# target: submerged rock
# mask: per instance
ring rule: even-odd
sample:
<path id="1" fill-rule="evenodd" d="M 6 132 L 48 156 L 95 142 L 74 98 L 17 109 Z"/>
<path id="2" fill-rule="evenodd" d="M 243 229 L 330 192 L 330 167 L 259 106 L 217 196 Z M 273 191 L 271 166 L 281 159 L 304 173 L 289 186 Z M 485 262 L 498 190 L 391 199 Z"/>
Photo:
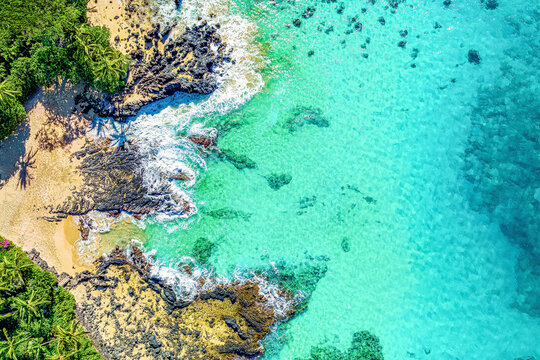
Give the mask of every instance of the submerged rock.
<path id="1" fill-rule="evenodd" d="M 347 253 L 348 252 L 350 251 L 350 244 L 351 242 L 349 238 L 347 237 L 343 237 L 341 243 L 341 247 L 343 251 Z"/>
<path id="2" fill-rule="evenodd" d="M 379 340 L 376 336 L 367 331 L 361 331 L 353 334 L 353 339 L 350 347 L 346 352 L 341 351 L 333 346 L 317 347 L 312 347 L 310 357 L 304 360 L 383 360 L 384 358 Z"/>
<path id="3" fill-rule="evenodd" d="M 278 190 L 283 186 L 288 185 L 292 180 L 292 176 L 289 174 L 278 174 L 274 173 L 266 177 L 267 182 L 270 188 L 274 190 Z"/>
<path id="4" fill-rule="evenodd" d="M 476 104 L 471 111 L 470 128 L 467 145 L 463 155 L 463 175 L 470 184 L 471 188 L 467 195 L 472 209 L 488 216 L 493 224 L 497 224 L 504 236 L 521 249 L 516 267 L 517 293 L 513 306 L 533 316 L 540 317 L 540 287 L 535 285 L 540 283 L 540 223 L 538 215 L 540 211 L 540 164 L 539 151 L 540 127 L 540 105 L 536 83 L 530 81 L 540 77 L 540 68 L 530 65 L 539 62 L 539 52 L 523 53 L 523 46 L 538 47 L 540 43 L 537 37 L 531 36 L 525 43 L 508 50 L 507 56 L 515 60 L 501 65 L 501 72 L 507 75 L 508 82 L 497 81 L 486 84 L 479 89 Z"/>
<path id="5" fill-rule="evenodd" d="M 197 262 L 203 264 L 207 263 L 212 254 L 213 249 L 215 244 L 206 237 L 201 237 L 196 240 L 194 245 L 193 252 L 193 256 Z"/>
<path id="6" fill-rule="evenodd" d="M 188 139 L 194 143 L 198 145 L 200 145 L 206 148 L 207 148 L 214 145 L 215 139 L 211 137 L 203 136 L 190 136 Z"/>
<path id="7" fill-rule="evenodd" d="M 477 50 L 471 49 L 468 53 L 468 62 L 473 64 L 476 65 L 480 64 L 481 60 L 479 53 Z"/>
<path id="8" fill-rule="evenodd" d="M 226 207 L 225 208 L 221 208 L 216 210 L 212 210 L 207 213 L 210 216 L 215 218 L 228 219 L 236 219 L 240 218 L 244 220 L 245 221 L 249 221 L 250 217 L 253 214 L 234 209 Z"/>
<path id="9" fill-rule="evenodd" d="M 282 123 L 282 127 L 288 130 L 292 133 L 296 131 L 301 127 L 302 127 L 306 124 L 314 125 L 321 128 L 329 127 L 329 123 L 327 119 L 323 116 L 322 111 L 318 108 L 307 106 L 298 106 L 293 108 Z"/>
<path id="10" fill-rule="evenodd" d="M 273 281 L 275 281 L 283 288 L 293 293 L 300 291 L 309 296 L 316 288 L 318 282 L 325 276 L 328 269 L 327 265 L 328 257 L 322 256 L 316 258 L 310 257 L 306 261 L 296 264 L 289 264 L 284 261 L 280 261 L 276 262 L 273 268 L 265 271 L 261 270 L 263 272 Z"/>
<path id="11" fill-rule="evenodd" d="M 316 9 L 311 7 L 309 7 L 303 12 L 302 17 L 308 19 L 306 18 L 311 18 L 313 16 Z"/>
<path id="12" fill-rule="evenodd" d="M 315 195 L 311 197 L 305 197 L 299 200 L 299 209 L 300 209 L 297 213 L 297 215 L 302 215 L 306 213 L 308 209 L 316 205 L 317 198 Z"/>
<path id="13" fill-rule="evenodd" d="M 488 10 L 492 10 L 496 9 L 499 5 L 498 1 L 496 0 L 487 0 L 486 3 L 485 8 Z"/>
<path id="14" fill-rule="evenodd" d="M 242 154 L 237 154 L 230 150 L 223 149 L 219 152 L 218 156 L 234 165 L 237 169 L 241 170 L 246 168 L 253 169 L 257 168 L 257 164 L 247 156 Z"/>

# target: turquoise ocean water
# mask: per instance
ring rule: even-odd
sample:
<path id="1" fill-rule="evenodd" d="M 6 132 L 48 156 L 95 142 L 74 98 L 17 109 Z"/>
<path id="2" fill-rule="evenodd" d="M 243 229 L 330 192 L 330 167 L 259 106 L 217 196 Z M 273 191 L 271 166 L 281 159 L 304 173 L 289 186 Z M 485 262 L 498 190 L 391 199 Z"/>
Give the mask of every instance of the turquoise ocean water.
<path id="1" fill-rule="evenodd" d="M 197 238 L 205 237 L 216 244 L 209 262 L 218 274 L 230 277 L 244 270 L 284 264 L 294 270 L 306 265 L 327 265 L 327 271 L 314 289 L 306 311 L 279 329 L 267 342 L 269 359 L 307 358 L 312 346 L 327 345 L 347 348 L 355 331 L 368 330 L 380 337 L 386 359 L 512 359 L 529 356 L 540 358 L 540 318 L 538 242 L 538 106 L 538 3 L 527 1 L 391 1 L 235 1 L 229 10 L 258 25 L 258 42 L 265 56 L 261 71 L 265 86 L 247 103 L 224 114 L 206 116 L 193 120 L 220 129 L 219 147 L 248 157 L 257 167 L 240 169 L 214 155 L 208 156 L 192 194 L 200 212 L 179 228 L 178 222 L 149 221 L 145 231 L 145 245 L 160 261 L 173 263 L 190 252 Z M 275 190 L 267 180 L 273 173 L 291 181 Z"/>

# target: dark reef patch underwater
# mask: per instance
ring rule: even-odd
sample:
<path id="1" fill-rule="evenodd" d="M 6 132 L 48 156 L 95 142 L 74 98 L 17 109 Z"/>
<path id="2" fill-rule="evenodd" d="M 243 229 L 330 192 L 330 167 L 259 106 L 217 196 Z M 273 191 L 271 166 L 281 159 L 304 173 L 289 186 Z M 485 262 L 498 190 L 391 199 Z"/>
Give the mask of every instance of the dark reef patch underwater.
<path id="1" fill-rule="evenodd" d="M 506 54 L 508 60 L 502 63 L 500 71 L 505 75 L 494 83 L 480 88 L 476 105 L 471 113 L 471 128 L 466 151 L 464 170 L 466 179 L 473 185 L 470 194 L 471 207 L 479 212 L 487 213 L 492 220 L 498 223 L 503 234 L 521 249 L 516 270 L 519 296 L 516 300 L 516 307 L 532 316 L 540 317 L 540 245 L 540 103 L 538 87 L 540 76 L 540 40 L 536 34 L 540 29 L 537 12 L 536 31 L 514 48 L 508 50 Z M 516 23 L 515 32 L 521 31 Z"/>

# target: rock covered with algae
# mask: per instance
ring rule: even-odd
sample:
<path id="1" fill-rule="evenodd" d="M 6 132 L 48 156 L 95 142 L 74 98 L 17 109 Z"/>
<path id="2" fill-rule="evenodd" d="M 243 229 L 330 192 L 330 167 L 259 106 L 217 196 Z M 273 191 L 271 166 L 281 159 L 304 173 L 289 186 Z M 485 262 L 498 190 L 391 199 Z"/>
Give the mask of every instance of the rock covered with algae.
<path id="1" fill-rule="evenodd" d="M 382 360 L 384 359 L 381 346 L 378 338 L 374 335 L 367 331 L 360 331 L 355 333 L 354 333 L 350 348 L 346 351 L 342 351 L 332 346 L 319 347 L 315 347 L 311 349 L 310 357 L 303 360 Z"/>
<path id="2" fill-rule="evenodd" d="M 199 291 L 191 298 L 181 298 L 170 283 L 150 275 L 151 264 L 136 247 L 128 253 L 118 249 L 108 256 L 99 260 L 96 272 L 86 271 L 69 280 L 66 285 L 75 296 L 78 317 L 86 330 L 90 332 L 96 346 L 104 358 L 109 359 L 244 359 L 264 354 L 264 349 L 260 341 L 275 323 L 295 314 L 292 305 L 293 294 L 280 289 L 268 292 L 261 280 L 248 280 L 228 283 L 220 282 L 210 277 L 194 277 L 185 281 L 194 280 Z M 191 270 L 186 268 L 182 270 L 188 278 Z"/>

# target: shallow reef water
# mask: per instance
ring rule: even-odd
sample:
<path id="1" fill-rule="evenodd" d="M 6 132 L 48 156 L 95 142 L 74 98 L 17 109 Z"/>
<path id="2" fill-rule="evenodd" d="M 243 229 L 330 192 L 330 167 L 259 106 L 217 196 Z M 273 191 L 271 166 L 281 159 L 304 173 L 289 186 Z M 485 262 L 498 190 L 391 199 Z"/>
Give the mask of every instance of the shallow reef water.
<path id="1" fill-rule="evenodd" d="M 378 337 L 385 359 L 540 359 L 540 268 L 539 209 L 540 195 L 538 71 L 540 4 L 529 1 L 488 0 L 402 1 L 231 0 L 203 3 L 200 9 L 218 14 L 228 32 L 240 25 L 249 30 L 251 51 L 238 51 L 245 42 L 237 42 L 238 66 L 225 79 L 217 93 L 190 105 L 174 104 L 149 109 L 134 122 L 162 146 L 152 161 L 166 160 L 170 165 L 184 148 L 175 142 L 190 122 L 218 130 L 218 147 L 224 151 L 195 158 L 198 180 L 187 192 L 197 206 L 197 214 L 188 219 L 169 221 L 148 217 L 144 233 L 144 245 L 163 263 L 175 264 L 182 256 L 193 256 L 222 276 L 231 277 L 258 269 L 277 282 L 308 295 L 307 308 L 268 337 L 266 359 L 350 359 L 356 346 L 361 349 L 369 333 Z M 186 0 L 181 4 L 195 13 L 199 2 Z"/>

